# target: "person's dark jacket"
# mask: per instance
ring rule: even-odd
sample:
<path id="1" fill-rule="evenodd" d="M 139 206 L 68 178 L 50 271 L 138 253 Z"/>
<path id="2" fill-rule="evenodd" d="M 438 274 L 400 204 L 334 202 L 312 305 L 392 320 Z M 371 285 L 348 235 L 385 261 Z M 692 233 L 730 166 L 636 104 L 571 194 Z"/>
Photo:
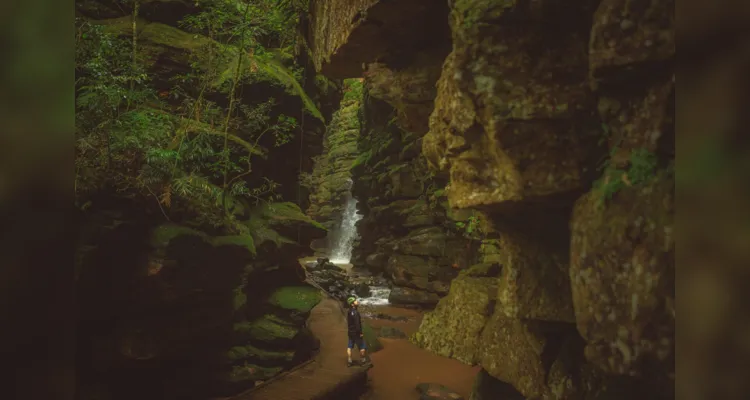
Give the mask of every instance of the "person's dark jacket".
<path id="1" fill-rule="evenodd" d="M 350 337 L 355 338 L 359 337 L 362 333 L 362 325 L 360 313 L 358 311 L 355 307 L 350 307 L 347 314 L 348 334 Z"/>

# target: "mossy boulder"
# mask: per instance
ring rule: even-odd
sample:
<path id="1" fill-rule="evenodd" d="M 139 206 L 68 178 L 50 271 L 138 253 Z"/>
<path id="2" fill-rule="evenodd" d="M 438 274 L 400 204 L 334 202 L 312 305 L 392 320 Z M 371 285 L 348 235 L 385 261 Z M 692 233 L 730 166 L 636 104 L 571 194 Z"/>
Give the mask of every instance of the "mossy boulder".
<path id="1" fill-rule="evenodd" d="M 254 241 L 252 235 L 233 235 L 217 236 L 213 237 L 199 230 L 188 227 L 170 223 L 166 223 L 156 227 L 152 232 L 150 243 L 155 248 L 165 248 L 175 239 L 179 237 L 189 236 L 198 238 L 215 247 L 226 246 L 236 246 L 247 250 L 250 254 L 255 255 L 256 250 Z"/>
<path id="2" fill-rule="evenodd" d="M 656 363 L 674 372 L 675 296 L 674 177 L 671 171 L 659 171 L 649 182 L 641 186 L 625 187 L 603 206 L 600 202 L 600 194 L 593 192 L 584 196 L 576 203 L 571 222 L 572 233 L 570 274 L 578 329 L 588 343 L 586 354 L 590 361 L 606 371 L 619 374 L 639 373 L 644 363 Z"/>
<path id="3" fill-rule="evenodd" d="M 292 348 L 295 336 L 300 332 L 301 327 L 295 325 L 290 321 L 285 320 L 273 314 L 267 314 L 249 321 L 245 321 L 234 324 L 234 332 L 237 338 L 246 341 L 252 341 L 263 345 Z"/>
<path id="4" fill-rule="evenodd" d="M 390 304 L 399 305 L 415 305 L 425 307 L 431 307 L 437 305 L 440 299 L 439 295 L 435 293 L 417 289 L 402 287 L 394 287 L 389 294 L 388 300 Z"/>
<path id="5" fill-rule="evenodd" d="M 481 263 L 473 265 L 466 269 L 462 270 L 459 274 L 461 276 L 473 277 L 482 278 L 488 278 L 497 277 L 501 274 L 502 269 L 501 265 L 496 263 Z"/>
<path id="6" fill-rule="evenodd" d="M 497 294 L 497 278 L 477 278 L 461 275 L 452 282 L 450 291 L 447 296 L 441 299 L 434 311 L 425 314 L 418 331 L 412 336 L 412 341 L 419 346 L 442 356 L 451 357 L 468 364 L 476 364 L 479 360 L 482 352 L 486 351 L 482 344 L 480 335 L 493 312 Z"/>
<path id="7" fill-rule="evenodd" d="M 386 266 L 385 271 L 391 279 L 396 285 L 442 294 L 448 293 L 450 279 L 458 273 L 448 265 L 440 265 L 437 258 L 433 258 L 395 253 L 391 255 Z M 436 279 L 441 276 L 444 279 Z"/>
<path id="8" fill-rule="evenodd" d="M 307 313 L 322 300 L 323 296 L 319 289 L 309 286 L 291 286 L 287 287 L 282 287 L 273 292 L 271 296 L 268 300 L 269 303 L 284 310 Z"/>
<path id="9" fill-rule="evenodd" d="M 446 60 L 440 80 L 434 110 L 430 118 L 430 130 L 423 140 L 423 152 L 433 169 L 449 174 L 452 181 L 446 190 L 452 206 L 460 208 L 501 204 L 507 208 L 528 202 L 556 203 L 582 189 L 586 183 L 583 171 L 590 167 L 597 140 L 596 126 L 591 119 L 594 99 L 588 87 L 588 33 L 580 29 L 590 25 L 593 8 L 584 2 L 568 3 L 544 2 L 535 7 L 526 7 L 525 3 L 462 0 L 451 3 L 450 23 L 453 34 L 453 51 Z M 555 25 L 556 35 L 547 34 L 549 25 Z"/>
<path id="10" fill-rule="evenodd" d="M 564 252 L 545 247 L 536 240 L 519 233 L 507 232 L 502 235 L 498 242 L 505 256 L 500 262 L 502 266 L 502 274 L 499 282 L 498 309 L 508 317 L 567 322 L 575 322 L 571 297 L 570 280 L 568 274 L 568 261 Z"/>
<path id="11" fill-rule="evenodd" d="M 369 324 L 367 321 L 362 321 L 362 327 L 365 343 L 367 347 L 367 351 L 370 353 L 374 353 L 383 349 L 383 344 L 379 341 L 377 333 Z"/>
<path id="12" fill-rule="evenodd" d="M 265 203 L 252 210 L 246 224 L 258 246 L 266 242 L 272 242 L 278 247 L 287 244 L 293 244 L 308 243 L 315 239 L 324 237 L 327 231 L 325 227 L 304 214 L 297 204 L 288 202 L 280 203 Z M 300 241 L 296 242 L 298 237 Z"/>

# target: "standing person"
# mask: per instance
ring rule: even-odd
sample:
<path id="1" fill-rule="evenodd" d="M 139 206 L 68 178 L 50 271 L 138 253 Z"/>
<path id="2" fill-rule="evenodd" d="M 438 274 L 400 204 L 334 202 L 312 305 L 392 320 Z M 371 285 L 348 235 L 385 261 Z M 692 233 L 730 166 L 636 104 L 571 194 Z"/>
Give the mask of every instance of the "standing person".
<path id="1" fill-rule="evenodd" d="M 361 318 L 358 308 L 359 303 L 355 297 L 349 297 L 347 300 L 349 307 L 347 314 L 348 336 L 348 346 L 347 351 L 348 361 L 347 366 L 353 366 L 352 355 L 352 349 L 355 344 L 359 347 L 361 364 L 365 366 L 369 361 L 366 355 L 366 346 L 363 333 Z"/>

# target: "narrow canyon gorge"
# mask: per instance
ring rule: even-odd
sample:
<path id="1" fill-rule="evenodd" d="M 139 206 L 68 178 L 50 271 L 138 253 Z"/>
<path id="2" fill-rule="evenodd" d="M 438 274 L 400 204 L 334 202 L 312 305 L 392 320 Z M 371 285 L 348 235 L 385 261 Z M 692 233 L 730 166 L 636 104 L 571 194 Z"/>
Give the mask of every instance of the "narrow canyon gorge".
<path id="1" fill-rule="evenodd" d="M 378 377 L 379 359 L 393 371 L 408 358 L 425 364 L 421 378 L 449 379 L 470 400 L 551 399 L 562 400 L 675 399 L 675 2 L 671 0 L 320 0 L 298 1 L 77 0 L 77 109 L 76 202 L 83 231 L 77 245 L 76 271 L 77 397 L 83 400 L 158 399 L 260 399 L 261 388 L 322 357 L 328 343 L 313 331 L 321 304 L 353 295 L 362 299 L 368 345 L 384 341 L 368 374 L 372 386 L 358 394 L 314 397 L 346 400 L 391 398 L 386 377 Z M 426 389 L 403 399 L 439 399 Z"/>

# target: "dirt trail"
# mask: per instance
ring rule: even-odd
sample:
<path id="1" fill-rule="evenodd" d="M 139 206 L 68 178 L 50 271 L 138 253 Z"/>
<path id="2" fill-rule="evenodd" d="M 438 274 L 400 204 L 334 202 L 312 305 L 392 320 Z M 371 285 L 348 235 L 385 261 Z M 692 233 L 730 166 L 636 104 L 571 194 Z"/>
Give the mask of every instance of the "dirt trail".
<path id="1" fill-rule="evenodd" d="M 345 318 L 340 306 L 336 300 L 326 298 L 312 310 L 308 322 L 311 331 L 320 341 L 320 349 L 313 361 L 299 368 L 277 378 L 269 381 L 264 385 L 232 398 L 232 400 L 310 400 L 326 398 L 337 398 L 336 393 L 352 385 L 364 385 L 366 380 L 366 368 L 358 367 L 346 367 L 346 356 L 347 330 Z"/>
<path id="2" fill-rule="evenodd" d="M 374 367 L 368 371 L 370 391 L 360 400 L 416 400 L 419 396 L 415 389 L 417 384 L 427 382 L 443 384 L 468 400 L 475 376 L 480 367 L 472 367 L 455 360 L 439 356 L 419 348 L 404 339 L 389 339 L 381 338 L 384 349 L 371 355 Z M 393 316 L 402 316 L 411 317 L 409 321 L 401 322 L 378 319 L 369 320 L 373 327 L 388 326 L 397 327 L 409 335 L 418 329 L 422 314 L 420 311 L 385 306 L 378 308 L 374 311 Z"/>

